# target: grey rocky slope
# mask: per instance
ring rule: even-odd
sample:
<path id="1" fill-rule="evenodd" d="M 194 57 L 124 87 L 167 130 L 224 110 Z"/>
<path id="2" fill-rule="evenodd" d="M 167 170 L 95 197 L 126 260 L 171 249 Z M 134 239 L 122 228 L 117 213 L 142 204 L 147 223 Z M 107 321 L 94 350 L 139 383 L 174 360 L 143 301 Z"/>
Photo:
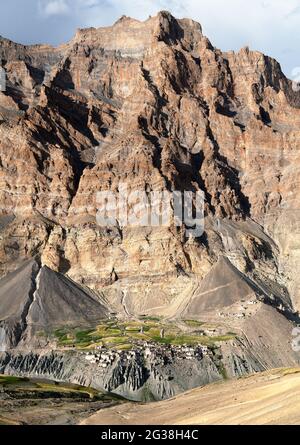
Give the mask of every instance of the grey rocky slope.
<path id="1" fill-rule="evenodd" d="M 116 353 L 102 352 L 102 356 L 112 355 L 109 359 L 103 359 L 100 363 L 92 363 L 86 359 L 86 354 L 77 352 L 19 352 L 13 351 L 0 354 L 0 373 L 20 376 L 45 378 L 51 380 L 75 383 L 118 394 L 130 399 L 147 401 L 165 399 L 189 389 L 206 384 L 213 381 L 222 379 L 222 375 L 217 365 L 218 361 L 209 356 L 201 357 L 196 350 L 193 359 L 186 359 L 184 353 L 180 351 L 172 354 L 170 349 L 157 348 L 150 356 L 144 350 Z M 105 363 L 105 368 L 101 365 Z"/>
<path id="2" fill-rule="evenodd" d="M 27 262 L 16 271 L 8 275 L 0 281 L 0 350 L 5 350 L 26 344 L 31 347 L 43 341 L 38 336 L 39 331 L 51 333 L 56 328 L 69 325 L 78 326 L 82 325 L 88 326 L 108 316 L 109 311 L 96 297 L 91 291 L 83 288 L 64 276 L 45 267 L 40 267 L 36 261 L 32 260 Z"/>

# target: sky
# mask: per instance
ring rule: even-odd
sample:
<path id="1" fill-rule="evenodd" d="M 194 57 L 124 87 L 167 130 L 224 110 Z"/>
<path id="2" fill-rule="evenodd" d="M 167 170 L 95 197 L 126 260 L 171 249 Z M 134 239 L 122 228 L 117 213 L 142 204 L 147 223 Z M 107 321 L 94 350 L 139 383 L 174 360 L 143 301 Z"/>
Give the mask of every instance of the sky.
<path id="1" fill-rule="evenodd" d="M 148 19 L 149 15 L 154 15 L 160 10 L 168 10 L 175 16 L 179 18 L 184 17 L 192 18 L 202 24 L 204 34 L 208 36 L 213 45 L 223 50 L 237 50 L 247 45 L 251 49 L 261 51 L 268 55 L 275 57 L 280 63 L 285 74 L 291 78 L 299 75 L 300 68 L 300 0 L 142 0 L 0 0 L 0 35 L 15 41 L 26 44 L 39 43 L 50 43 L 56 45 L 67 41 L 74 35 L 77 28 L 106 26 L 112 24 L 122 15 L 127 15 L 142 20 Z"/>

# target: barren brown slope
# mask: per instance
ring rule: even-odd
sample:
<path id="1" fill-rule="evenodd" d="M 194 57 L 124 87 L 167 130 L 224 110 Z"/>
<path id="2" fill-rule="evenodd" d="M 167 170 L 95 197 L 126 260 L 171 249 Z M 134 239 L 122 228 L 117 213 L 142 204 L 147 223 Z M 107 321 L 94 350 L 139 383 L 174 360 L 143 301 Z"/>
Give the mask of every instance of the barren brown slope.
<path id="1" fill-rule="evenodd" d="M 283 369 L 271 371 L 246 378 L 209 385 L 203 388 L 194 390 L 164 402 L 154 403 L 145 405 L 137 404 L 128 404 L 100 411 L 81 423 L 85 425 L 168 424 L 172 425 L 187 424 L 229 424 L 233 425 L 242 424 L 300 424 L 300 368 L 288 370 Z"/>

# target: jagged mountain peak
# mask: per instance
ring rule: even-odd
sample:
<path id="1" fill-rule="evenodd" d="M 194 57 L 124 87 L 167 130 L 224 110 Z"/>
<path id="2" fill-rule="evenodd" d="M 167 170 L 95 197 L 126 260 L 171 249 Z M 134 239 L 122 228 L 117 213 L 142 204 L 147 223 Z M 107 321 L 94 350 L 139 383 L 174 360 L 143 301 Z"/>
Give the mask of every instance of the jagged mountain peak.
<path id="1" fill-rule="evenodd" d="M 152 46 L 159 41 L 163 41 L 170 45 L 180 43 L 189 48 L 194 47 L 202 37 L 202 29 L 200 24 L 189 19 L 177 19 L 171 15 L 168 11 L 161 11 L 155 16 L 149 18 L 143 22 L 123 15 L 115 24 L 109 27 L 101 28 L 97 28 L 79 29 L 74 38 L 68 45 L 79 44 L 92 45 L 106 50 L 119 52 L 120 54 L 138 58 L 142 58 L 146 51 L 150 51 Z"/>
<path id="2" fill-rule="evenodd" d="M 116 295 L 116 302 L 126 286 L 126 279 L 134 280 L 133 301 L 148 285 L 158 297 L 169 292 L 169 286 L 180 270 L 201 280 L 216 261 L 220 250 L 226 250 L 233 242 L 206 224 L 203 236 L 191 243 L 173 225 L 167 228 L 111 229 L 99 228 L 96 223 L 97 205 L 97 192 L 103 190 L 117 191 L 121 182 L 131 189 L 204 191 L 205 195 L 205 217 L 239 223 L 252 219 L 267 231 L 271 226 L 275 246 L 283 237 L 277 239 L 270 214 L 287 207 L 298 208 L 297 187 L 291 179 L 300 159 L 298 154 L 299 112 L 299 94 L 282 74 L 279 65 L 272 59 L 258 53 L 246 50 L 223 53 L 213 47 L 202 33 L 201 26 L 190 19 L 176 19 L 165 11 L 143 22 L 124 18 L 111 27 L 81 30 L 71 42 L 56 49 L 9 47 L 0 43 L 0 58 L 4 60 L 7 77 L 7 91 L 0 93 L 1 177 L 0 201 L 3 214 L 12 221 L 4 226 L 1 241 L 1 275 L 11 270 L 15 262 L 36 254 L 41 256 L 45 265 L 59 272 L 65 272 L 78 282 Z M 265 267 L 270 268 L 272 279 L 278 286 L 279 292 L 289 286 L 288 278 L 278 278 L 278 251 L 258 238 L 248 235 L 238 224 L 234 230 L 240 242 L 233 254 L 236 263 L 243 273 L 260 277 Z M 297 308 L 300 297 L 290 295 Z M 165 279 L 165 291 L 161 291 L 160 278 Z M 175 294 L 182 292 L 182 286 L 176 284 Z M 149 283 L 140 285 L 141 276 Z M 120 287 L 115 291 L 116 281 Z"/>

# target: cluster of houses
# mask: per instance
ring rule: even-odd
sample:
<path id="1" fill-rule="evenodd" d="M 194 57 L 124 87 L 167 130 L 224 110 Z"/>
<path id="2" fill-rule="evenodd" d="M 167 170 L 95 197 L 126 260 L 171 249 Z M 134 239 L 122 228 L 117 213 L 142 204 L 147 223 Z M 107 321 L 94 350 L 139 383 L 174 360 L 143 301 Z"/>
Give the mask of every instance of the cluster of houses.
<path id="1" fill-rule="evenodd" d="M 146 342 L 140 342 L 135 345 L 135 349 L 126 351 L 118 350 L 116 351 L 108 349 L 103 346 L 97 347 L 95 351 L 90 351 L 85 354 L 85 359 L 92 364 L 96 364 L 100 367 L 105 369 L 111 366 L 115 361 L 120 360 L 124 363 L 134 361 L 142 361 L 149 360 L 156 365 L 166 364 L 176 357 L 177 359 L 188 360 L 196 359 L 200 360 L 211 352 L 208 347 L 203 345 L 198 345 L 194 347 L 186 345 L 179 346 L 167 345 L 162 345 Z"/>
<path id="2" fill-rule="evenodd" d="M 101 368 L 106 368 L 113 364 L 115 360 L 119 358 L 120 357 L 120 353 L 116 351 L 110 350 L 103 347 L 99 347 L 97 352 L 89 352 L 85 354 L 85 359 L 91 363 L 92 364 L 98 364 Z"/>
<path id="3" fill-rule="evenodd" d="M 249 316 L 253 315 L 254 310 L 254 306 L 258 304 L 260 300 L 254 299 L 240 302 L 237 307 L 236 305 L 235 305 L 230 308 L 230 312 L 224 313 L 225 312 L 220 312 L 218 313 L 219 317 L 224 318 L 228 318 L 243 319 Z"/>

